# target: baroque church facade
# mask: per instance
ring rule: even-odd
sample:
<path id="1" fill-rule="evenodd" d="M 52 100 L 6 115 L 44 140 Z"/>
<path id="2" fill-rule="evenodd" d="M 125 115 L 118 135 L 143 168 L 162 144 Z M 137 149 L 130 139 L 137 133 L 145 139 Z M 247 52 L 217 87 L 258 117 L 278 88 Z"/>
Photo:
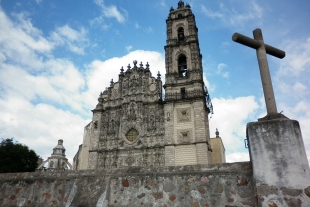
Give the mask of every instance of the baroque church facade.
<path id="1" fill-rule="evenodd" d="M 163 86 L 160 73 L 153 77 L 148 63 L 144 66 L 142 62 L 133 61 L 133 66 L 128 65 L 125 69 L 121 67 L 118 82 L 111 81 L 110 86 L 100 93 L 97 105 L 93 111 L 93 119 L 84 129 L 83 143 L 80 147 L 74 159 L 73 169 L 90 169 L 119 168 L 133 166 L 146 166 L 150 167 L 163 166 L 193 165 L 200 164 L 221 163 L 225 162 L 225 150 L 221 138 L 217 135 L 215 139 L 210 138 L 208 115 L 213 112 L 212 104 L 206 87 L 203 80 L 202 56 L 200 52 L 198 37 L 198 30 L 194 16 L 189 5 L 185 5 L 183 1 L 179 1 L 177 9 L 171 8 L 166 22 L 167 26 L 167 39 L 165 49 L 165 62 L 166 72 Z"/>

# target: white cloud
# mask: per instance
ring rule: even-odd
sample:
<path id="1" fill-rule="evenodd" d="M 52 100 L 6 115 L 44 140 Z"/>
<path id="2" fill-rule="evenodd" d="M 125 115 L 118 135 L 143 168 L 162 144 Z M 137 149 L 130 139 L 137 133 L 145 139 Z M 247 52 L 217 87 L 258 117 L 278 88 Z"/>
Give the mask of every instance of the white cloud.
<path id="1" fill-rule="evenodd" d="M 85 84 L 84 79 L 72 62 L 64 59 L 54 59 L 52 54 L 55 47 L 55 43 L 47 38 L 43 37 L 42 32 L 33 26 L 30 20 L 22 13 L 13 15 L 17 19 L 14 23 L 0 10 L 0 19 L 2 27 L 0 34 L 0 88 L 1 92 L 0 99 L 0 137 L 7 138 L 13 137 L 20 142 L 27 145 L 45 158 L 51 154 L 53 148 L 57 143 L 57 139 L 64 139 L 67 150 L 68 158 L 73 157 L 78 145 L 76 139 L 82 140 L 83 127 L 87 122 L 81 116 L 85 114 L 84 104 L 81 92 Z M 61 32 L 66 38 L 70 40 L 81 37 L 72 36 L 72 30 L 67 28 Z M 76 115 L 77 110 L 80 115 Z M 58 107 L 52 106 L 52 103 Z"/>
<path id="2" fill-rule="evenodd" d="M 223 18 L 224 16 L 225 15 L 219 12 L 216 12 L 212 11 L 204 6 L 202 4 L 201 9 L 202 7 L 202 11 L 204 14 L 212 19 L 217 18 Z"/>
<path id="3" fill-rule="evenodd" d="M 165 0 L 160 0 L 158 4 L 162 7 L 164 7 L 165 9 L 166 5 Z"/>
<path id="4" fill-rule="evenodd" d="M 9 60 L 19 64 L 23 64 L 25 68 L 38 69 L 42 67 L 42 65 L 39 59 L 39 55 L 45 54 L 49 54 L 53 49 L 54 45 L 42 36 L 42 32 L 33 26 L 29 18 L 26 18 L 23 13 L 13 15 L 16 19 L 15 23 L 10 19 L 9 19 L 0 7 L 0 23 L 1 27 L 0 34 L 0 54 L 2 60 Z"/>
<path id="5" fill-rule="evenodd" d="M 146 32 L 150 33 L 154 32 L 153 31 L 152 27 L 148 27 L 147 29 L 146 27 Z"/>
<path id="6" fill-rule="evenodd" d="M 280 89 L 278 94 L 275 95 L 279 101 L 278 105 L 279 111 L 283 110 L 283 114 L 289 118 L 299 121 L 302 134 L 306 150 L 308 157 L 308 161 L 310 161 L 310 129 L 308 126 L 310 122 L 310 108 L 309 91 L 310 83 L 309 79 L 310 75 L 310 71 L 306 69 L 310 68 L 310 36 L 306 39 L 300 40 L 288 40 L 284 41 L 281 47 L 286 53 L 286 57 L 276 62 L 280 65 L 275 77 L 275 83 L 276 89 Z"/>
<path id="7" fill-rule="evenodd" d="M 287 76 L 285 75 L 292 76 L 298 76 L 308 68 L 310 67 L 310 37 L 309 37 L 305 40 L 288 40 L 284 41 L 282 48 L 284 48 L 284 51 L 288 51 L 285 58 L 280 62 L 281 66 L 279 72 L 278 70 L 278 75 L 281 76 Z"/>
<path id="8" fill-rule="evenodd" d="M 125 48 L 127 52 L 130 52 L 131 51 L 133 47 L 130 45 L 128 46 L 125 47 Z"/>
<path id="9" fill-rule="evenodd" d="M 68 46 L 69 50 L 71 51 L 78 54 L 84 54 L 84 48 L 88 45 L 87 32 L 84 28 L 80 28 L 80 32 L 73 29 L 67 25 L 65 25 L 61 27 L 57 27 L 54 32 L 51 33 L 51 41 L 56 45 Z"/>
<path id="10" fill-rule="evenodd" d="M 234 153 L 228 154 L 226 156 L 226 162 L 230 163 L 237 162 L 249 161 L 250 160 L 249 153 L 247 152 L 238 152 Z"/>
<path id="11" fill-rule="evenodd" d="M 294 94 L 300 97 L 304 96 L 306 92 L 307 88 L 308 87 L 303 84 L 298 82 L 296 82 L 293 87 L 293 90 Z"/>
<path id="12" fill-rule="evenodd" d="M 208 17 L 212 19 L 220 19 L 225 26 L 238 26 L 243 25 L 248 22 L 251 21 L 256 20 L 256 21 L 262 18 L 263 14 L 263 9 L 253 0 L 251 1 L 242 1 L 238 3 L 236 2 L 229 4 L 225 1 L 225 5 L 224 3 L 219 3 L 219 7 L 218 11 L 214 11 L 205 7 L 205 6 L 201 5 L 201 9 L 204 14 Z"/>
<path id="13" fill-rule="evenodd" d="M 110 18 L 116 18 L 118 22 L 123 23 L 125 20 L 125 18 L 117 8 L 115 5 L 107 6 L 106 7 L 103 0 L 94 0 L 94 1 L 102 10 L 102 16 Z M 127 15 L 126 9 L 122 11 Z"/>
<path id="14" fill-rule="evenodd" d="M 78 140 L 82 141 L 83 128 L 87 123 L 88 121 L 83 119 L 79 116 L 46 104 L 41 104 L 33 105 L 28 101 L 20 97 L 12 96 L 5 99 L 0 99 L 0 116 L 2 117 L 0 123 L 0 137 L 9 138 L 13 137 L 21 143 L 26 144 L 29 148 L 34 149 L 36 153 L 45 159 L 51 155 L 53 147 L 56 147 L 58 139 L 63 139 L 65 148 L 67 149 L 66 153 L 68 158 L 72 159 L 77 149 L 79 144 Z"/>
<path id="15" fill-rule="evenodd" d="M 253 116 L 259 107 L 256 101 L 254 96 L 250 96 L 246 97 L 239 97 L 234 99 L 214 98 L 213 97 L 212 102 L 214 109 L 214 113 L 210 121 L 210 131 L 211 137 L 214 137 L 215 129 L 218 128 L 221 137 L 225 146 L 234 152 L 237 150 L 244 148 L 244 140 L 246 137 L 246 124 L 248 120 L 255 120 Z M 227 153 L 231 153 L 230 151 Z"/>
<path id="16" fill-rule="evenodd" d="M 223 63 L 219 63 L 221 64 L 218 64 L 217 68 L 216 73 L 219 74 L 224 78 L 229 78 L 229 72 L 223 70 L 228 67 L 227 66 L 227 65 Z"/>
<path id="17" fill-rule="evenodd" d="M 135 27 L 136 29 L 140 29 L 145 32 L 148 33 L 152 33 L 153 32 L 153 28 L 151 27 L 143 27 L 141 26 L 137 23 L 135 23 Z"/>

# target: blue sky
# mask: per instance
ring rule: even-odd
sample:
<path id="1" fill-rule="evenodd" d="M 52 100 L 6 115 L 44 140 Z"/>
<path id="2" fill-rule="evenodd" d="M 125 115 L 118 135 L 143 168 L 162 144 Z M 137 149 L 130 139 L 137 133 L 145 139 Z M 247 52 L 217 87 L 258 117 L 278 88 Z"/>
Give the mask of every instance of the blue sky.
<path id="1" fill-rule="evenodd" d="M 166 40 L 166 20 L 170 7 L 176 7 L 178 0 L 141 1 L 105 0 L 72 1 L 64 0 L 31 0 L 27 1 L 7 0 L 0 0 L 0 138 L 13 138 L 29 146 L 45 159 L 50 155 L 58 139 L 63 139 L 67 152 L 67 156 L 71 162 L 83 138 L 83 127 L 90 122 L 92 114 L 91 110 L 96 106 L 98 94 L 106 88 L 112 78 L 116 81 L 121 67 L 126 66 L 134 60 L 148 62 L 154 75 L 159 71 L 165 74 L 164 57 L 164 47 Z M 223 0 L 215 1 L 192 0 L 185 2 L 190 4 L 196 19 L 204 69 L 205 81 L 209 90 L 214 108 L 214 113 L 210 121 L 210 132 L 213 137 L 217 127 L 226 147 L 227 160 L 231 162 L 236 161 L 248 160 L 248 153 L 244 146 L 246 123 L 257 120 L 266 113 L 255 50 L 231 41 L 231 37 L 235 31 L 251 37 L 255 28 L 262 28 L 265 43 L 286 51 L 286 56 L 283 60 L 268 56 L 269 65 L 272 77 L 278 109 L 288 117 L 299 121 L 308 155 L 310 155 L 310 100 L 309 96 L 310 78 L 310 29 L 309 25 L 310 15 L 310 4 L 309 0 L 289 1 Z"/>

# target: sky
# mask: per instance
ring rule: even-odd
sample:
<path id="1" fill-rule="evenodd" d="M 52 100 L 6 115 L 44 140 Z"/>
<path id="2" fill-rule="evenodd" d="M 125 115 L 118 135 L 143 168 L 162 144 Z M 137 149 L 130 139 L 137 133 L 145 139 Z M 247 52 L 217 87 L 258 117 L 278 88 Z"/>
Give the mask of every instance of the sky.
<path id="1" fill-rule="evenodd" d="M 90 0 L 80 1 L 58 0 L 0 0 L 0 138 L 13 138 L 33 150 L 45 160 L 50 156 L 59 139 L 63 139 L 67 157 L 70 163 L 83 140 L 83 129 L 91 120 L 92 114 L 91 110 L 95 108 L 99 94 L 108 86 L 111 79 L 117 82 L 120 69 L 135 61 L 149 63 L 152 74 L 156 77 L 157 71 L 165 75 L 164 48 L 166 41 L 166 21 L 170 7 L 177 7 L 178 0 L 133 0 L 129 1 L 119 0 Z M 249 161 L 248 149 L 243 145 L 246 134 L 246 124 L 266 115 L 266 110 L 255 50 L 233 42 L 231 36 L 237 32 L 252 38 L 252 30 L 261 27 L 265 43 L 285 51 L 287 57 L 279 59 L 268 55 L 268 62 L 272 79 L 278 110 L 290 119 L 299 120 L 308 158 L 310 161 L 310 98 L 309 94 L 310 82 L 310 0 L 289 1 L 227 0 L 210 1 L 200 0 L 184 1 L 190 5 L 196 18 L 200 47 L 203 58 L 204 79 L 209 91 L 214 109 L 214 113 L 210 118 L 210 135 L 215 138 L 215 130 L 218 129 L 226 150 L 226 158 L 228 162 Z"/>

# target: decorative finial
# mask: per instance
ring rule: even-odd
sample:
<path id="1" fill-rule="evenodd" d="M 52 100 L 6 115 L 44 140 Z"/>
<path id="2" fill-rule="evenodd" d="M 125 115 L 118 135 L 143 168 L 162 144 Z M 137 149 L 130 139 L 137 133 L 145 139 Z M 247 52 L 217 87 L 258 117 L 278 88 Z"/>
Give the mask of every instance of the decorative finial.
<path id="1" fill-rule="evenodd" d="M 161 79 L 161 75 L 159 71 L 158 70 L 157 79 L 160 80 Z"/>
<path id="2" fill-rule="evenodd" d="M 123 74 L 124 68 L 123 70 L 123 65 L 120 70 L 121 71 L 120 74 Z"/>
<path id="3" fill-rule="evenodd" d="M 170 9 L 170 12 L 174 11 L 174 8 L 172 6 Z"/>
<path id="4" fill-rule="evenodd" d="M 136 67 L 137 61 L 138 60 L 134 60 L 133 62 L 134 66 L 135 69 L 137 66 Z"/>
<path id="5" fill-rule="evenodd" d="M 217 139 L 219 136 L 219 132 L 217 128 L 216 127 L 216 132 L 215 132 Z"/>
<path id="6" fill-rule="evenodd" d="M 141 69 L 143 67 L 142 60 L 140 64 L 139 63 L 140 67 Z"/>
<path id="7" fill-rule="evenodd" d="M 131 68 L 130 64 L 129 63 L 127 67 L 129 71 Z"/>
<path id="8" fill-rule="evenodd" d="M 149 69 L 149 65 L 150 66 L 147 61 L 146 68 L 147 69 Z"/>
<path id="9" fill-rule="evenodd" d="M 113 86 L 114 82 L 113 83 L 113 79 L 111 79 L 110 84 L 110 86 Z"/>
<path id="10" fill-rule="evenodd" d="M 178 9 L 183 8 L 184 8 L 184 2 L 181 0 L 180 0 L 178 4 Z"/>

